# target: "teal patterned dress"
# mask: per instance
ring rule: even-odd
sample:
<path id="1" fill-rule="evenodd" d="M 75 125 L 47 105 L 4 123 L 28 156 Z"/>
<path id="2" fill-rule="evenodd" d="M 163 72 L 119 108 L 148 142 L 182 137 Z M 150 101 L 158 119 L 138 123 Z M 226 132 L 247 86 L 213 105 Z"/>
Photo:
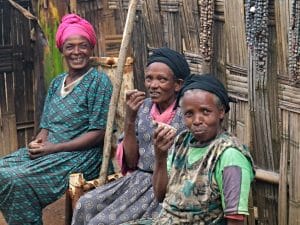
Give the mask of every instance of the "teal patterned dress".
<path id="1" fill-rule="evenodd" d="M 32 160 L 29 157 L 27 148 L 22 148 L 11 154 L 0 159 L 0 209 L 9 225 L 38 225 L 42 224 L 42 209 L 62 196 L 65 192 L 68 186 L 69 174 L 81 172 L 87 180 L 97 178 L 102 160 L 102 149 L 98 146 L 80 151 L 62 152 L 51 154 Z M 59 143 L 68 141 L 77 137 L 91 130 L 96 130 L 105 129 L 107 116 L 112 90 L 112 85 L 107 75 L 103 73 L 99 73 L 96 69 L 92 69 L 74 88 L 69 94 L 64 97 L 61 96 L 60 91 L 66 73 L 60 75 L 53 80 L 48 91 L 44 107 L 41 123 L 41 128 L 47 129 L 49 133 L 48 137 L 48 141 L 52 143 Z"/>

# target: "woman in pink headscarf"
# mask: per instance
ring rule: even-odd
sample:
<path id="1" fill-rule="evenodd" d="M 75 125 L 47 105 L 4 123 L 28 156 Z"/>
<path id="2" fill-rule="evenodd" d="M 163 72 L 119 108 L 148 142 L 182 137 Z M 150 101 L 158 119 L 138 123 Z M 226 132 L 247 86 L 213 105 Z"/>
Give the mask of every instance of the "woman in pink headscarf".
<path id="1" fill-rule="evenodd" d="M 82 172 L 87 180 L 97 178 L 102 159 L 101 149 L 104 137 L 107 116 L 112 90 L 112 85 L 106 74 L 99 72 L 88 63 L 96 42 L 95 32 L 91 24 L 84 19 L 74 14 L 69 14 L 63 18 L 56 35 L 56 43 L 62 54 L 68 66 L 68 71 L 57 76 L 50 85 L 46 99 L 40 126 L 40 131 L 32 142 L 28 146 L 0 159 L 0 209 L 9 225 L 42 225 L 42 209 L 62 196 L 68 186 L 68 178 L 71 173 Z"/>

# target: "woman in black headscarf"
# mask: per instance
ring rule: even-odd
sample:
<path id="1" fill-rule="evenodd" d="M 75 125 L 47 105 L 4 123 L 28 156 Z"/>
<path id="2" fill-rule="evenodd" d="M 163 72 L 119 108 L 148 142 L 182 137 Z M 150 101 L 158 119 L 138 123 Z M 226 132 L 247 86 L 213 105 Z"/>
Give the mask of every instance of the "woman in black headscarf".
<path id="1" fill-rule="evenodd" d="M 154 192 L 158 200 L 163 203 L 163 210 L 153 224 L 158 225 L 189 224 L 217 224 L 240 225 L 244 224 L 244 218 L 248 213 L 248 198 L 251 182 L 254 176 L 253 163 L 248 150 L 238 139 L 223 129 L 222 124 L 225 114 L 230 110 L 229 103 L 233 101 L 229 96 L 223 84 L 210 74 L 203 75 L 192 75 L 187 78 L 178 96 L 177 101 L 183 114 L 185 124 L 188 129 L 177 136 L 174 145 L 172 141 L 173 136 L 168 135 L 168 130 L 158 127 L 154 133 L 155 164 L 154 168 L 153 181 Z M 169 148 L 173 145 L 174 148 L 168 156 Z"/>
<path id="2" fill-rule="evenodd" d="M 77 204 L 74 215 L 72 224 L 77 225 L 90 224 L 106 224 L 110 225 L 117 224 L 140 218 L 150 218 L 158 215 L 161 208 L 154 196 L 152 184 L 153 165 L 154 163 L 153 137 L 154 124 L 158 123 L 160 127 L 173 127 L 172 131 L 177 134 L 184 129 L 183 119 L 179 109 L 175 107 L 177 94 L 180 89 L 184 79 L 190 74 L 188 65 L 183 55 L 175 51 L 168 48 L 160 48 L 154 50 L 148 60 L 145 72 L 145 86 L 150 97 L 146 99 L 146 93 L 136 90 L 131 90 L 126 93 L 126 111 L 123 140 L 118 146 L 117 157 L 121 165 L 122 171 L 125 176 L 118 180 L 98 188 L 81 197 Z"/>

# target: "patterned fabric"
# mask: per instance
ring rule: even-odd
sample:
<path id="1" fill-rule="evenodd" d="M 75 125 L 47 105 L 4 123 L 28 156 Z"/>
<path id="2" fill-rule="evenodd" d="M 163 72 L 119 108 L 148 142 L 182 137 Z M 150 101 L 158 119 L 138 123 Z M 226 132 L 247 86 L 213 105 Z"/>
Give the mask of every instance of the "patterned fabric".
<path id="1" fill-rule="evenodd" d="M 11 154 L 0 159 L 0 208 L 9 225 L 38 225 L 42 224 L 42 209 L 62 196 L 68 187 L 68 181 L 70 173 L 83 173 L 86 179 L 92 179 L 98 176 L 102 158 L 102 153 L 100 147 L 95 147 L 80 151 L 66 152 L 62 152 L 51 154 L 32 160 L 28 157 L 28 152 L 26 148 L 22 148 Z M 91 130 L 100 129 L 105 129 L 108 109 L 112 91 L 112 86 L 108 77 L 94 69 L 73 89 L 73 91 L 63 98 L 60 95 L 60 88 L 65 74 L 56 77 L 51 84 L 46 99 L 41 123 L 41 127 L 49 131 L 48 141 L 54 143 L 58 143 L 71 140 Z"/>
<path id="2" fill-rule="evenodd" d="M 139 141 L 139 156 L 138 167 L 139 169 L 111 183 L 105 185 L 89 192 L 80 198 L 76 206 L 73 217 L 72 225 L 86 225 L 84 224 L 94 225 L 99 224 L 104 225 L 114 225 L 139 218 L 143 218 L 156 217 L 161 208 L 154 196 L 152 184 L 152 174 L 154 163 L 154 151 L 152 141 L 153 126 L 150 114 L 152 103 L 150 99 L 146 99 L 144 103 L 140 108 L 138 112 L 138 117 L 136 121 L 136 125 L 137 137 Z M 178 109 L 171 123 L 173 127 L 177 128 L 177 132 L 181 132 L 184 128 L 182 117 L 182 115 Z"/>
<path id="3" fill-rule="evenodd" d="M 184 132 L 176 138 L 174 149 L 168 158 L 171 159 L 171 168 L 167 192 L 163 204 L 163 208 L 159 216 L 154 221 L 148 220 L 137 220 L 125 224 L 132 225 L 182 225 L 186 224 L 191 225 L 210 225 L 214 224 L 219 225 L 225 225 L 226 221 L 224 218 L 221 196 L 222 192 L 214 178 L 216 166 L 220 170 L 219 160 L 223 153 L 229 148 L 233 148 L 238 150 L 249 161 L 250 165 L 253 165 L 251 157 L 249 153 L 244 146 L 240 144 L 236 138 L 225 132 L 216 139 L 200 154 L 199 160 L 195 160 L 195 155 L 189 150 L 197 148 L 190 132 Z"/>
<path id="4" fill-rule="evenodd" d="M 188 155 L 190 147 L 198 147 L 190 132 L 184 132 L 177 138 L 172 156 L 172 164 L 166 196 L 163 203 L 163 208 L 159 217 L 155 220 L 154 225 L 196 224 L 201 224 L 205 225 L 214 224 L 222 225 L 227 223 L 224 218 L 221 197 L 221 192 L 217 184 L 213 178 L 214 171 L 219 158 L 226 149 L 230 147 L 238 149 L 242 153 L 252 162 L 251 156 L 244 146 L 234 137 L 227 133 L 226 132 L 218 136 L 208 147 L 207 151 L 202 159 L 192 164 L 188 164 Z"/>
<path id="5" fill-rule="evenodd" d="M 217 182 L 218 187 L 221 192 L 221 197 L 223 210 L 226 217 L 230 215 L 231 219 L 233 214 L 240 214 L 243 219 L 243 215 L 248 215 L 248 200 L 251 183 L 254 177 L 253 168 L 251 163 L 239 150 L 235 148 L 230 147 L 225 149 L 218 160 L 213 173 L 213 178 L 215 182 Z M 187 166 L 190 166 L 203 158 L 209 149 L 209 145 L 204 147 L 189 147 L 189 151 L 187 157 Z M 171 153 L 168 158 L 167 165 L 168 172 L 171 170 L 172 159 Z M 241 218 L 239 215 L 237 218 Z"/>

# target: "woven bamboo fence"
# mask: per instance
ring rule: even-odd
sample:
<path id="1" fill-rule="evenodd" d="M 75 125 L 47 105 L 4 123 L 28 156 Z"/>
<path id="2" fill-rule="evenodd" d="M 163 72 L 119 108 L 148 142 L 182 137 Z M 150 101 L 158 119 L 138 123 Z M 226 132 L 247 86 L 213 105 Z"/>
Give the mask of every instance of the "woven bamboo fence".
<path id="1" fill-rule="evenodd" d="M 40 96 L 43 96 L 43 90 L 44 90 L 42 73 L 39 73 L 39 68 L 35 67 L 34 64 L 38 65 L 42 59 L 40 56 L 40 46 L 34 43 L 39 39 L 32 31 L 37 28 L 37 23 L 29 14 L 27 19 L 23 14 L 14 4 L 7 0 L 1 0 L 0 3 L 0 90 L 0 157 L 18 149 L 17 147 L 26 145 L 33 137 L 36 126 L 35 122 L 41 109 L 40 100 Z M 32 11 L 32 6 L 30 1 L 19 1 L 19 6 L 26 10 Z"/>
<path id="2" fill-rule="evenodd" d="M 299 37 L 300 9 L 298 0 L 213 0 L 140 0 L 138 4 L 131 45 L 131 49 L 128 53 L 133 59 L 134 87 L 144 90 L 144 68 L 148 53 L 155 47 L 167 46 L 184 53 L 189 63 L 192 72 L 199 73 L 212 71 L 226 84 L 231 96 L 237 99 L 237 104 L 232 105 L 231 110 L 226 121 L 229 131 L 233 132 L 245 143 L 249 146 L 257 167 L 257 175 L 253 185 L 249 206 L 251 211 L 247 223 L 251 225 L 257 224 L 264 225 L 293 225 L 300 224 L 300 211 L 299 207 L 300 199 L 299 167 L 300 155 L 300 86 Z M 68 10 L 74 10 L 92 22 L 96 28 L 98 36 L 98 46 L 95 51 L 95 56 L 112 56 L 117 57 L 120 45 L 125 18 L 130 0 L 71 0 L 68 6 L 60 1 L 53 1 L 55 5 L 47 8 L 56 7 L 60 17 Z M 10 124 L 2 122 L 2 128 L 0 135 L 9 134 L 14 138 L 12 146 L 6 142 L 4 148 L 0 138 L 1 154 L 7 153 L 7 149 L 17 146 L 17 133 L 15 129 L 16 113 L 7 112 L 2 110 L 10 108 L 2 101 L 12 102 L 11 96 L 1 90 L 1 108 L 0 121 L 9 120 Z M 5 80 L 7 86 L 12 88 L 11 77 L 5 75 L 0 66 L 0 86 Z M 1 45 L 0 58 L 5 53 Z M 1 21 L 5 12 L 0 9 Z M 6 4 L 0 0 L 0 4 Z"/>

